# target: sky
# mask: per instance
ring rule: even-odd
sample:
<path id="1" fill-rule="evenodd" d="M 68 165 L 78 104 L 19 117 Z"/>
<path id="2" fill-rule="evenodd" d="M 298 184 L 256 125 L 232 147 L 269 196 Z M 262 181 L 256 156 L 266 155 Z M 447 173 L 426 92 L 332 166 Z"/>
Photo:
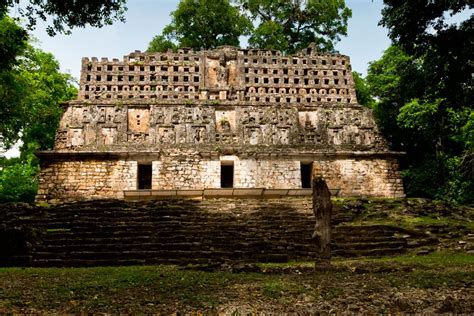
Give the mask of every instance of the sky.
<path id="1" fill-rule="evenodd" d="M 128 10 L 125 15 L 126 23 L 116 22 L 112 25 L 101 28 L 94 28 L 90 27 L 73 29 L 71 35 L 57 35 L 53 37 L 48 36 L 46 32 L 47 23 L 38 19 L 36 29 L 31 33 L 37 40 L 35 45 L 45 51 L 51 52 L 60 63 L 61 71 L 69 73 L 76 78 L 80 78 L 81 57 L 97 57 L 120 58 L 136 50 L 145 51 L 150 41 L 155 35 L 160 33 L 164 26 L 171 22 L 170 13 L 176 9 L 179 0 L 128 0 L 127 6 Z M 352 9 L 352 17 L 348 22 L 348 35 L 344 37 L 337 43 L 336 48 L 341 54 L 348 55 L 351 59 L 352 69 L 366 75 L 368 63 L 380 58 L 383 52 L 390 44 L 386 29 L 378 25 L 381 17 L 382 0 L 346 0 L 346 5 Z M 18 144 L 13 149 L 5 153 L 6 158 L 19 155 Z M 9 13 L 13 16 L 18 16 L 17 7 Z"/>
<path id="2" fill-rule="evenodd" d="M 161 32 L 164 26 L 171 22 L 170 13 L 177 8 L 178 0 L 127 0 L 126 23 L 116 22 L 111 26 L 107 26 L 100 29 L 90 27 L 73 30 L 71 35 L 58 35 L 50 38 L 45 31 L 46 23 L 39 20 L 36 30 L 32 33 L 38 40 L 37 46 L 46 51 L 52 52 L 60 63 L 62 71 L 71 73 L 77 79 L 80 75 L 81 57 L 96 57 L 121 58 L 125 55 L 136 50 L 145 50 L 153 36 Z M 387 36 L 387 30 L 377 25 L 381 17 L 382 0 L 346 0 L 346 5 L 352 9 L 353 15 L 348 24 L 348 37 L 342 37 L 341 41 L 336 45 L 336 49 L 342 54 L 350 56 L 353 69 L 365 75 L 368 62 L 379 59 L 385 49 L 391 44 Z M 14 9 L 11 13 L 14 17 L 16 13 Z"/>

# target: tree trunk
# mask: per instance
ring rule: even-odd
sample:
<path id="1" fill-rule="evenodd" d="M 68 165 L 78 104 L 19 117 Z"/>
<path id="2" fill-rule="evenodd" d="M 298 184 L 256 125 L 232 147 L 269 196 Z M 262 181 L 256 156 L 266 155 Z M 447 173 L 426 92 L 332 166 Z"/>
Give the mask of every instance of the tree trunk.
<path id="1" fill-rule="evenodd" d="M 313 236 L 316 242 L 316 269 L 324 269 L 330 266 L 331 252 L 330 241 L 331 243 L 331 220 L 332 210 L 331 193 L 330 193 L 326 183 L 322 178 L 318 177 L 319 178 L 314 178 L 312 184 L 313 210 L 316 220 Z"/>

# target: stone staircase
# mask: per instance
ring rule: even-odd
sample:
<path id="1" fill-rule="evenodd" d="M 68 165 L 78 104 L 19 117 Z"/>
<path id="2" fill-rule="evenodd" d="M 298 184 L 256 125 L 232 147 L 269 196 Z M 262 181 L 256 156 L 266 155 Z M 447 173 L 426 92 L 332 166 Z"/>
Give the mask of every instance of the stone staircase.
<path id="1" fill-rule="evenodd" d="M 290 260 L 312 260 L 315 256 L 315 245 L 311 237 L 315 220 L 311 210 L 311 199 L 306 197 L 294 198 L 241 200 L 237 199 L 189 200 L 164 200 L 144 202 L 131 202 L 107 200 L 72 203 L 46 208 L 28 206 L 11 208 L 2 219 L 8 226 L 31 232 L 33 237 L 25 241 L 29 245 L 27 255 L 21 254 L 26 266 L 84 266 L 170 263 L 175 264 L 193 264 L 231 260 L 250 262 L 282 262 Z M 333 255 L 344 257 L 394 255 L 405 252 L 409 247 L 410 238 L 420 234 L 395 227 L 381 225 L 371 226 L 346 225 L 350 217 L 341 210 L 334 211 Z"/>

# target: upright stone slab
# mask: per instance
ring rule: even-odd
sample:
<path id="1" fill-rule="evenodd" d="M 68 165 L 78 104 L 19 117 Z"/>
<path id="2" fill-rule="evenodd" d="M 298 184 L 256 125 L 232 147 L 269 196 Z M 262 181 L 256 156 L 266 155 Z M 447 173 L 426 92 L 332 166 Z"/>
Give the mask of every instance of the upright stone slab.
<path id="1" fill-rule="evenodd" d="M 313 193 L 312 197 L 313 203 L 313 212 L 315 216 L 315 224 L 313 238 L 315 240 L 317 249 L 316 267 L 317 269 L 326 267 L 330 265 L 331 253 L 331 223 L 332 209 L 331 194 L 325 181 L 320 177 L 313 179 Z"/>
<path id="2" fill-rule="evenodd" d="M 341 55 L 320 54 L 310 47 L 292 56 L 285 56 L 278 51 L 240 49 L 227 46 L 208 51 L 181 50 L 164 53 L 144 53 L 137 51 L 126 56 L 122 60 L 102 58 L 83 58 L 78 99 L 67 103 L 57 132 L 54 150 L 38 152 L 42 168 L 37 200 L 50 202 L 94 198 L 123 198 L 123 190 L 150 189 L 197 189 L 226 187 L 292 189 L 309 188 L 312 175 L 323 176 L 331 189 L 338 189 L 340 196 L 374 196 L 397 197 L 404 195 L 397 163 L 398 153 L 390 151 L 378 130 L 370 109 L 361 107 L 357 102 L 349 58 Z"/>

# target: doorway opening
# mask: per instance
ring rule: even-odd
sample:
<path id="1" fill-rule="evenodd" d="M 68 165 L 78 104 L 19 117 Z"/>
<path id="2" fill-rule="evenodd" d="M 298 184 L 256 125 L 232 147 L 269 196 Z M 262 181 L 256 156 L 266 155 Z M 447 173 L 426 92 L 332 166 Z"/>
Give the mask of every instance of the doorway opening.
<path id="1" fill-rule="evenodd" d="M 312 175 L 313 163 L 311 162 L 301 162 L 301 176 L 302 188 L 311 188 L 312 186 Z"/>
<path id="2" fill-rule="evenodd" d="M 152 185 L 152 165 L 150 164 L 139 164 L 138 167 L 138 189 L 140 190 L 147 189 L 151 189 Z"/>
<path id="3" fill-rule="evenodd" d="M 221 162 L 221 188 L 233 188 L 234 182 L 234 166 L 232 162 Z"/>

